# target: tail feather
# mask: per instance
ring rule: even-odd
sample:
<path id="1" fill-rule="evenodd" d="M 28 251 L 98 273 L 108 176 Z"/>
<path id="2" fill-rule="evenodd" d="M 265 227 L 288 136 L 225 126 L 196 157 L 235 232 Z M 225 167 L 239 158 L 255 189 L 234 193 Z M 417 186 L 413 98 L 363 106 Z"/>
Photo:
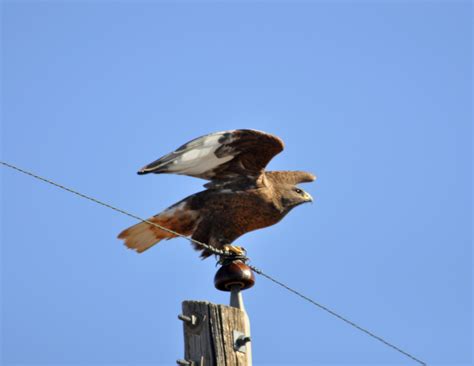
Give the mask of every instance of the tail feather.
<path id="1" fill-rule="evenodd" d="M 118 238 L 124 240 L 124 244 L 129 248 L 141 253 L 163 240 L 173 239 L 176 235 L 168 232 L 146 222 L 141 222 L 122 231 L 118 236 Z M 196 215 L 192 212 L 186 212 L 174 210 L 169 210 L 147 220 L 151 222 L 174 231 L 180 234 L 187 236 L 191 235 L 194 229 L 196 222 Z"/>
<path id="2" fill-rule="evenodd" d="M 148 249 L 159 242 L 164 239 L 171 239 L 175 236 L 146 222 L 141 222 L 121 232 L 118 236 L 119 239 L 123 239 L 125 244 L 128 248 L 133 249 L 140 253 Z M 148 220 L 149 221 L 165 227 L 157 217 L 153 217 Z"/>

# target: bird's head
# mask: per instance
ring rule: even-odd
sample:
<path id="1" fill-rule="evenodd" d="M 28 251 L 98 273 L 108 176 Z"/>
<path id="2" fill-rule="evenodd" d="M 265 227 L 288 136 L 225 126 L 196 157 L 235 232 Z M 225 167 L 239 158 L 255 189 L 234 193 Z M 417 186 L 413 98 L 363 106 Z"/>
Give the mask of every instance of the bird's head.
<path id="1" fill-rule="evenodd" d="M 297 206 L 301 204 L 314 201 L 310 194 L 309 194 L 302 189 L 297 186 L 291 185 L 286 185 L 281 187 L 280 194 L 281 205 L 284 210 L 288 211 Z"/>
<path id="2" fill-rule="evenodd" d="M 273 199 L 274 203 L 282 213 L 288 213 L 293 208 L 304 203 L 313 201 L 313 197 L 296 185 L 298 184 L 311 182 L 315 180 L 316 176 L 310 173 L 302 171 L 266 171 L 263 177 L 263 184 L 270 188 L 273 192 Z"/>

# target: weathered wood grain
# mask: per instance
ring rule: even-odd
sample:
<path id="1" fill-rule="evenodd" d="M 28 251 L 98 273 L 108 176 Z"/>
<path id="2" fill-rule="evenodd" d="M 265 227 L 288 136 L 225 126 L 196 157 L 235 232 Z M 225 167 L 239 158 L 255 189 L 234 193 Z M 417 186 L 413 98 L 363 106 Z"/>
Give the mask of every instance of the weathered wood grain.
<path id="1" fill-rule="evenodd" d="M 197 318 L 197 322 L 194 326 L 184 321 L 185 355 L 186 360 L 195 362 L 195 366 L 199 366 L 202 359 L 204 364 L 200 366 L 251 366 L 251 362 L 247 353 L 234 350 L 234 329 L 248 335 L 248 319 L 245 311 L 229 306 L 213 304 L 205 301 L 185 301 L 182 303 L 183 315 L 191 317 L 193 315 Z"/>

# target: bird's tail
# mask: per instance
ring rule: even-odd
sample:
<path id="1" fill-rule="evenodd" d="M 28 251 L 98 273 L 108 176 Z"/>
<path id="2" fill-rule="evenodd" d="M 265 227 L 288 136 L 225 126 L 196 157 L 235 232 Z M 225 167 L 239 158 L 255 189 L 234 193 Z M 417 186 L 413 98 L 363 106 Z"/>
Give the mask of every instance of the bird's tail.
<path id="1" fill-rule="evenodd" d="M 124 240 L 124 244 L 129 248 L 141 253 L 164 239 L 168 240 L 178 236 L 146 222 L 141 222 L 122 231 L 117 238 Z M 173 206 L 163 212 L 147 220 L 148 221 L 176 232 L 183 235 L 187 236 L 191 235 L 196 223 L 196 216 L 193 211 L 186 210 L 185 208 L 177 206 Z"/>

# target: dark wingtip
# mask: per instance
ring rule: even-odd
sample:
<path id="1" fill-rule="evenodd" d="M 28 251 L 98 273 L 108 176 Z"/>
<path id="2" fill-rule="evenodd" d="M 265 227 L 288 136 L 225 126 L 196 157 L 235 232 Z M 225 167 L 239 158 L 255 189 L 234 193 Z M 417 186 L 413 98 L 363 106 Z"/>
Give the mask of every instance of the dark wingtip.
<path id="1" fill-rule="evenodd" d="M 142 175 L 147 174 L 152 172 L 152 171 L 151 167 L 153 163 L 146 165 L 142 167 L 142 168 L 137 171 L 137 173 L 138 175 Z"/>

